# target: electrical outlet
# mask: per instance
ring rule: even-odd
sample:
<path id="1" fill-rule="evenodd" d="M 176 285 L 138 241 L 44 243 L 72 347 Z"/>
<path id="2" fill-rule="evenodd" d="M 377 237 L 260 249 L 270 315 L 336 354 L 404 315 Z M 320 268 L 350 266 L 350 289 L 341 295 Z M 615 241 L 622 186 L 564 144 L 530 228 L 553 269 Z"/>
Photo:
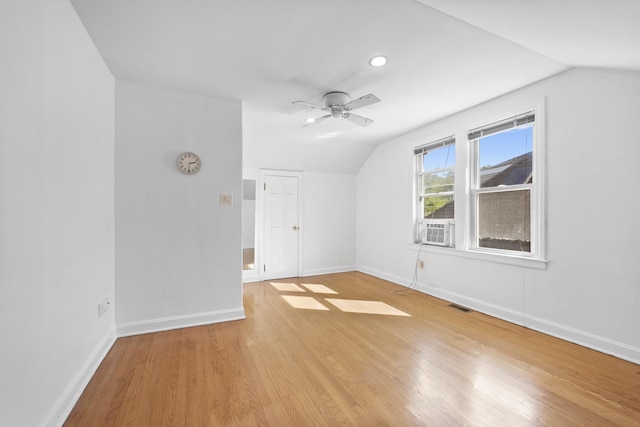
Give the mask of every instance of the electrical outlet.
<path id="1" fill-rule="evenodd" d="M 223 205 L 232 205 L 233 203 L 233 199 L 232 194 L 220 194 L 220 204 Z"/>
<path id="2" fill-rule="evenodd" d="M 110 309 L 110 302 L 109 297 L 106 297 L 102 302 L 98 303 L 98 318 L 100 318 L 104 316 Z"/>

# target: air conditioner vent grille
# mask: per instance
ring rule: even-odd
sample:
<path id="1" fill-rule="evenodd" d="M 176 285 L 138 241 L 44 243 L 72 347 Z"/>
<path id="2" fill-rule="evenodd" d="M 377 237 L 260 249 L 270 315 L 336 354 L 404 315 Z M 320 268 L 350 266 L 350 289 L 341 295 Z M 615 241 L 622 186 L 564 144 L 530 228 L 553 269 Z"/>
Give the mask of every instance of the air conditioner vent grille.
<path id="1" fill-rule="evenodd" d="M 451 222 L 422 222 L 418 224 L 418 229 L 419 241 L 424 244 L 429 244 L 443 246 L 451 246 L 452 239 L 451 230 L 452 225 Z"/>
<path id="2" fill-rule="evenodd" d="M 427 242 L 437 243 L 444 244 L 445 242 L 445 224 L 426 224 L 426 238 Z"/>

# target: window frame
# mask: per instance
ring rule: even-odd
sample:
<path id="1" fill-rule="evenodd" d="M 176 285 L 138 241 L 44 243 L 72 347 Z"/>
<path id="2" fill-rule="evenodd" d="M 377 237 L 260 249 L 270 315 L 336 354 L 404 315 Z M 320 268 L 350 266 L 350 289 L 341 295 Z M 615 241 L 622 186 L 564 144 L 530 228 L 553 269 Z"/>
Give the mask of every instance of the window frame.
<path id="1" fill-rule="evenodd" d="M 469 170 L 468 183 L 468 196 L 466 200 L 468 204 L 468 229 L 465 235 L 465 246 L 470 251 L 485 254 L 529 259 L 544 260 L 546 243 L 544 238 L 545 222 L 544 212 L 545 172 L 545 145 L 544 141 L 545 129 L 545 123 L 544 104 L 541 102 L 536 105 L 521 109 L 493 120 L 488 120 L 466 132 L 468 148 L 468 166 Z M 478 129 L 491 127 L 495 124 L 516 118 L 532 112 L 535 116 L 533 123 L 532 142 L 532 170 L 533 182 L 529 184 L 519 184 L 502 187 L 481 187 L 480 179 L 479 146 L 480 135 L 473 139 L 469 139 L 469 135 Z M 505 249 L 501 249 L 480 247 L 478 238 L 479 228 L 479 194 L 515 191 L 530 190 L 530 252 L 523 252 Z M 524 123 L 511 129 L 528 125 Z M 494 133 L 504 132 L 510 129 L 505 129 Z"/>
<path id="2" fill-rule="evenodd" d="M 424 199 L 431 197 L 435 197 L 452 196 L 455 205 L 456 199 L 456 178 L 458 174 L 457 145 L 456 135 L 451 135 L 446 137 L 438 139 L 414 148 L 415 166 L 416 174 L 415 172 L 416 185 L 414 195 L 414 199 L 417 204 L 415 211 L 416 219 L 414 222 L 414 242 L 421 244 L 420 228 L 420 224 L 437 224 L 450 223 L 452 228 L 455 223 L 455 210 L 454 217 L 449 219 L 435 218 L 428 218 L 424 217 Z M 440 148 L 451 147 L 456 155 L 454 165 L 424 171 L 424 154 Z M 453 177 L 452 190 L 448 191 L 428 194 L 424 192 L 423 183 L 424 176 L 443 172 L 453 172 Z M 456 242 L 451 239 L 450 244 L 445 246 L 454 247 Z M 440 245 L 424 243 L 425 245 L 434 246 Z"/>

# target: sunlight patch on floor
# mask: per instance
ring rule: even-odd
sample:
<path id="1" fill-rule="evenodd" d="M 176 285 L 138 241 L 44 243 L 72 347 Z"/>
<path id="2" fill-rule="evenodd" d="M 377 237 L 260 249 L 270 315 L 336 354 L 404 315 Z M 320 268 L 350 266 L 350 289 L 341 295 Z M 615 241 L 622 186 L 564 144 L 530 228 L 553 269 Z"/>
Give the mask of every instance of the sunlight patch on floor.
<path id="1" fill-rule="evenodd" d="M 339 293 L 326 286 L 321 284 L 309 284 L 303 283 L 300 285 L 306 288 L 310 291 L 314 293 L 329 294 L 337 294 Z"/>
<path id="2" fill-rule="evenodd" d="M 306 292 L 305 289 L 304 289 L 293 283 L 275 282 L 270 282 L 271 285 L 279 291 L 300 292 Z"/>
<path id="3" fill-rule="evenodd" d="M 330 309 L 325 306 L 312 297 L 302 296 L 292 296 L 282 295 L 283 299 L 294 308 L 303 309 L 318 310 L 327 311 Z"/>
<path id="4" fill-rule="evenodd" d="M 354 313 L 374 314 L 398 316 L 406 316 L 410 317 L 410 315 L 383 302 L 378 301 L 350 300 L 326 298 L 327 301 L 342 311 Z"/>

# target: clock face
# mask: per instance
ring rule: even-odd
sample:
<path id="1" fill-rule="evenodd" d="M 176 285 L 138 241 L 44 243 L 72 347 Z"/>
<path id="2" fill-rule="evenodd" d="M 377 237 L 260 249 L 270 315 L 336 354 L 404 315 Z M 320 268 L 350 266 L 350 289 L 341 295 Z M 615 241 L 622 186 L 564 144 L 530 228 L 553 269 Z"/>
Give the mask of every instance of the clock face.
<path id="1" fill-rule="evenodd" d="M 195 154 L 190 152 L 184 152 L 178 156 L 176 163 L 179 170 L 186 174 L 195 174 L 200 170 L 201 166 L 201 161 L 199 157 Z"/>

